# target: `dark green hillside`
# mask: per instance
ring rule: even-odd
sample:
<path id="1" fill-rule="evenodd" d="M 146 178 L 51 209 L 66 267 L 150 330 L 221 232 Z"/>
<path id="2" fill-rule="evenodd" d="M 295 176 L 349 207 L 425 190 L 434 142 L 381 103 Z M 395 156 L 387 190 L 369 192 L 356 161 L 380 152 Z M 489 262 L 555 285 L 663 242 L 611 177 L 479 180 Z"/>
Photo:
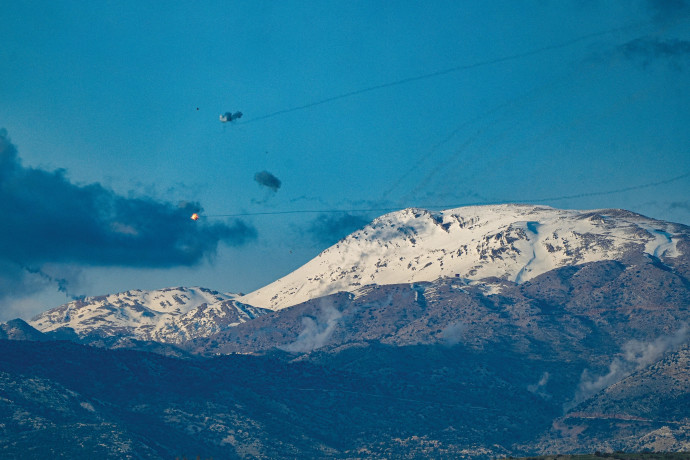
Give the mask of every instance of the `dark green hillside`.
<path id="1" fill-rule="evenodd" d="M 10 457 L 33 451 L 37 457 L 57 452 L 74 458 L 85 452 L 98 453 L 99 458 L 126 458 L 129 453 L 146 452 L 149 459 L 201 454 L 218 458 L 253 456 L 262 458 L 311 457 L 394 457 L 403 455 L 463 457 L 468 451 L 483 457 L 507 454 L 513 442 L 527 443 L 550 425 L 551 420 L 558 415 L 563 395 L 542 396 L 518 383 L 538 380 L 543 371 L 544 362 L 526 360 L 505 350 L 500 354 L 480 354 L 464 347 L 426 346 L 395 347 L 372 343 L 323 352 L 333 358 L 329 366 L 316 355 L 311 362 L 283 352 L 260 356 L 232 355 L 202 360 L 182 360 L 143 352 L 99 349 L 65 342 L 0 341 L 1 411 L 6 420 L 0 440 L 0 454 Z M 578 368 L 562 365 L 562 376 L 552 382 L 554 389 L 577 377 Z M 102 443 L 109 432 L 118 443 Z M 51 452 L 40 451 L 50 445 Z"/>

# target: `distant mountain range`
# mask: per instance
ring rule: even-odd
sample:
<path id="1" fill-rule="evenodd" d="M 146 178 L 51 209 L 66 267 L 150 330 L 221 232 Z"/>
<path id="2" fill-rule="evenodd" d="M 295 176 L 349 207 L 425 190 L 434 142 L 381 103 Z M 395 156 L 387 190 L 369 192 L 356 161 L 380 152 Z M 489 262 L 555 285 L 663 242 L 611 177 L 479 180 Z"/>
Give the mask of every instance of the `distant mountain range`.
<path id="1" fill-rule="evenodd" d="M 195 338 L 209 336 L 224 329 L 258 317 L 269 310 L 243 304 L 235 300 L 237 296 L 230 294 L 224 294 L 198 287 L 178 287 L 152 291 L 134 290 L 112 295 L 92 297 L 74 301 L 41 314 L 32 319 L 29 323 L 38 330 L 45 332 L 75 334 L 80 338 L 107 338 L 112 337 L 169 343 L 180 343 Z"/>
<path id="2" fill-rule="evenodd" d="M 461 208 L 437 212 L 413 208 L 383 216 L 329 248 L 300 269 L 244 297 L 195 288 L 136 291 L 79 300 L 48 311 L 27 322 L 17 319 L 0 326 L 1 347 L 0 372 L 1 410 L 11 422 L 0 427 L 0 452 L 19 453 L 57 432 L 65 433 L 55 452 L 98 452 L 101 458 L 194 456 L 269 458 L 453 457 L 476 458 L 556 452 L 631 450 L 690 451 L 690 228 L 621 210 L 571 211 L 538 206 L 505 205 Z M 88 432 L 91 440 L 81 449 L 71 441 Z M 101 445 L 110 429 L 118 443 Z"/>

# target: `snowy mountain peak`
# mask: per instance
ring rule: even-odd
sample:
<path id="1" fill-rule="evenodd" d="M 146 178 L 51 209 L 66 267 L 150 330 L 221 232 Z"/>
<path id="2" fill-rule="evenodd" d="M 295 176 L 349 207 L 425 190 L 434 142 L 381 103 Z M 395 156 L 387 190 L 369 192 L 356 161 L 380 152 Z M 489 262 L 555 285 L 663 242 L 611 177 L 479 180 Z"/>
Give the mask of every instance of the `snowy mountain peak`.
<path id="1" fill-rule="evenodd" d="M 588 211 L 562 210 L 544 206 L 506 204 L 502 205 L 474 206 L 439 211 L 411 208 L 383 215 L 364 228 L 351 234 L 297 270 L 269 285 L 240 298 L 243 302 L 271 309 L 281 309 L 310 299 L 340 291 L 354 292 L 367 284 L 393 284 L 436 280 L 443 277 L 455 277 L 472 280 L 496 277 L 520 283 L 552 269 L 568 265 L 604 260 L 618 259 L 631 252 L 644 252 L 659 258 L 678 256 L 677 242 L 680 235 L 690 235 L 686 226 L 654 220 L 628 211 L 613 209 Z"/>
<path id="2" fill-rule="evenodd" d="M 262 309 L 253 307 L 237 302 L 235 294 L 225 294 L 199 287 L 178 287 L 151 291 L 133 290 L 117 294 L 80 299 L 50 310 L 31 319 L 28 324 L 43 332 L 47 332 L 62 328 L 71 328 L 80 336 L 112 336 L 129 337 L 141 340 L 153 340 L 162 342 L 177 343 L 196 337 L 210 334 L 246 321 L 264 313 Z"/>

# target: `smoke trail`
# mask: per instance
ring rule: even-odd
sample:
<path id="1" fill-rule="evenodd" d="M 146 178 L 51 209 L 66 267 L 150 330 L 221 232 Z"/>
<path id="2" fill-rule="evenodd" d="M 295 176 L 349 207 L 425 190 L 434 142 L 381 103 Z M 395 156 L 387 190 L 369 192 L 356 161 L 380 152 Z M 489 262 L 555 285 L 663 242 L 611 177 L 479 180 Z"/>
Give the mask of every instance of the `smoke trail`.
<path id="1" fill-rule="evenodd" d="M 323 305 L 317 317 L 318 318 L 306 317 L 302 318 L 302 322 L 303 328 L 295 341 L 281 348 L 281 349 L 292 352 L 306 353 L 322 347 L 327 344 L 330 337 L 334 330 L 338 325 L 342 316 L 340 312 L 331 305 Z"/>
<path id="2" fill-rule="evenodd" d="M 682 344 L 690 338 L 690 330 L 685 323 L 681 328 L 672 335 L 662 336 L 651 342 L 644 342 L 632 340 L 622 346 L 622 357 L 617 357 L 610 363 L 607 374 L 598 376 L 594 375 L 586 368 L 583 372 L 573 402 L 566 408 L 571 408 L 611 385 L 621 380 L 635 372 L 644 368 L 659 360 L 664 353 L 677 347 Z"/>

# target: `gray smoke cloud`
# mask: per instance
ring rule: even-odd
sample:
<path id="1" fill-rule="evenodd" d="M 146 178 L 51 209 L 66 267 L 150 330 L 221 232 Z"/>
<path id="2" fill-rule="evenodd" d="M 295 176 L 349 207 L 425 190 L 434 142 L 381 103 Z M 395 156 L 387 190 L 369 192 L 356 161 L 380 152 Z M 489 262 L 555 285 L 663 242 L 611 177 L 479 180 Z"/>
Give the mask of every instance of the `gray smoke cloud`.
<path id="1" fill-rule="evenodd" d="M 672 335 L 662 336 L 651 342 L 643 342 L 635 340 L 630 341 L 623 345 L 621 356 L 614 359 L 611 363 L 606 374 L 598 376 L 594 375 L 587 369 L 583 371 L 574 401 L 567 408 L 572 407 L 587 399 L 602 390 L 621 380 L 635 372 L 644 368 L 659 360 L 665 352 L 675 349 L 690 338 L 690 330 L 687 325 L 684 325 Z"/>
<path id="2" fill-rule="evenodd" d="M 445 345 L 451 346 L 455 345 L 461 342 L 465 333 L 467 327 L 463 322 L 458 321 L 449 325 L 442 330 L 441 335 L 442 340 Z"/>
<path id="3" fill-rule="evenodd" d="M 326 245 L 331 245 L 355 231 L 360 229 L 370 223 L 370 219 L 362 215 L 356 215 L 348 213 L 340 213 L 336 214 L 321 214 L 312 221 L 307 231 L 316 242 Z"/>
<path id="4" fill-rule="evenodd" d="M 219 120 L 224 123 L 229 122 L 235 121 L 243 116 L 242 112 L 236 111 L 238 112 L 231 113 L 233 112 L 226 112 L 223 114 L 219 116 Z"/>
<path id="5" fill-rule="evenodd" d="M 281 349 L 292 352 L 306 353 L 322 347 L 327 344 L 329 339 L 333 332 L 340 322 L 342 315 L 337 309 L 330 305 L 323 305 L 317 317 L 318 318 L 306 317 L 302 318 L 302 324 L 303 328 L 295 341 L 281 348 Z"/>
<path id="6" fill-rule="evenodd" d="M 277 192 L 281 185 L 281 181 L 276 176 L 265 170 L 255 173 L 254 179 L 257 183 L 274 191 L 272 192 Z"/>
<path id="7" fill-rule="evenodd" d="M 10 141 L 5 130 L 0 130 L 0 214 L 4 220 L 0 228 L 0 298 L 18 297 L 53 285 L 67 293 L 69 280 L 58 273 L 50 273 L 44 267 L 59 264 L 72 267 L 95 266 L 111 266 L 165 268 L 180 266 L 191 266 L 214 254 L 220 241 L 236 247 L 256 238 L 256 229 L 238 219 L 229 223 L 194 221 L 190 219 L 191 214 L 202 210 L 197 203 L 170 204 L 147 197 L 123 197 L 97 183 L 82 186 L 70 183 L 63 170 L 49 171 L 23 166 L 14 145 Z"/>
<path id="8" fill-rule="evenodd" d="M 635 39 L 624 44 L 619 47 L 619 51 L 625 58 L 639 62 L 645 67 L 658 60 L 664 60 L 675 69 L 680 70 L 683 64 L 690 56 L 690 41 L 675 39 L 663 39 L 657 38 L 645 37 Z"/>
<path id="9" fill-rule="evenodd" d="M 551 395 L 547 393 L 545 389 L 548 382 L 550 378 L 550 373 L 545 371 L 542 375 L 537 383 L 528 385 L 527 388 L 528 391 L 545 399 L 550 399 Z"/>

